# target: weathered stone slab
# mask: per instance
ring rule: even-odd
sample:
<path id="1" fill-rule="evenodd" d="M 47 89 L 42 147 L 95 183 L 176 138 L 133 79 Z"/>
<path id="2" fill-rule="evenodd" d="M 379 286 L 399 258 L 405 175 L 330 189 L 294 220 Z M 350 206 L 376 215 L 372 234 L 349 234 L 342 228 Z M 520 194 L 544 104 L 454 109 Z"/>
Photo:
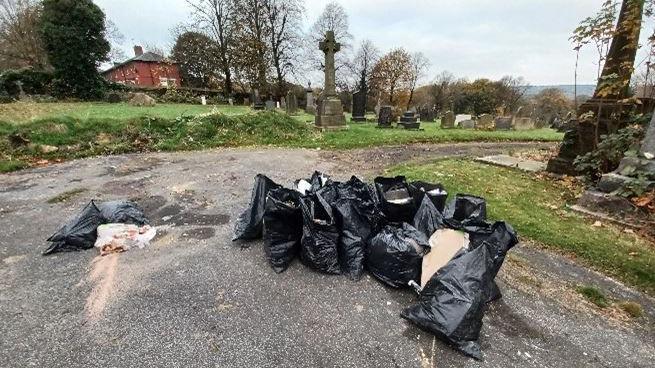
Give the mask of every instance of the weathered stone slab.
<path id="1" fill-rule="evenodd" d="M 466 120 L 460 121 L 457 126 L 463 129 L 475 129 L 476 125 L 476 123 L 475 121 L 471 119 L 472 120 Z"/>
<path id="2" fill-rule="evenodd" d="M 459 114 L 455 116 L 455 121 L 454 126 L 460 126 L 460 123 L 464 121 L 471 120 L 473 119 L 472 115 L 466 114 Z"/>
<path id="3" fill-rule="evenodd" d="M 501 155 L 488 156 L 476 159 L 477 161 L 500 166 L 514 168 L 529 172 L 538 172 L 546 170 L 546 163 L 527 159 L 519 158 L 501 154 Z"/>
<path id="4" fill-rule="evenodd" d="M 441 128 L 447 128 L 445 129 L 454 128 L 455 126 L 455 122 L 456 118 L 454 113 L 452 111 L 448 111 L 442 116 L 441 121 Z"/>
<path id="5" fill-rule="evenodd" d="M 378 127 L 381 127 L 386 128 L 391 127 L 392 121 L 392 114 L 393 114 L 391 106 L 381 106 L 380 109 L 378 116 Z"/>
<path id="6" fill-rule="evenodd" d="M 365 90 L 361 90 L 353 94 L 352 118 L 352 122 L 353 121 L 361 122 L 366 121 L 366 113 L 367 95 Z"/>
<path id="7" fill-rule="evenodd" d="M 495 130 L 511 130 L 512 126 L 512 118 L 510 117 L 498 117 L 500 118 L 496 118 L 494 122 L 495 127 L 494 125 Z"/>

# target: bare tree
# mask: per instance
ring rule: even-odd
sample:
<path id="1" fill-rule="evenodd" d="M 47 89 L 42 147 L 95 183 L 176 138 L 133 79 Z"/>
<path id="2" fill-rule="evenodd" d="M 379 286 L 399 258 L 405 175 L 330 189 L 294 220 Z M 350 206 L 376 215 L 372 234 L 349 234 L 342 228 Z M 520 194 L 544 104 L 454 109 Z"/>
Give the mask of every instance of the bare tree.
<path id="1" fill-rule="evenodd" d="M 349 64 L 350 72 L 352 76 L 351 78 L 357 89 L 367 91 L 370 84 L 371 73 L 374 65 L 376 64 L 380 57 L 380 52 L 373 42 L 367 39 L 360 43 L 353 59 Z"/>
<path id="2" fill-rule="evenodd" d="M 500 80 L 496 82 L 497 99 L 503 108 L 503 106 L 510 111 L 515 111 L 523 101 L 526 94 L 530 86 L 530 84 L 522 77 L 503 76 Z"/>
<path id="3" fill-rule="evenodd" d="M 417 52 L 412 55 L 411 58 L 407 77 L 408 79 L 409 97 L 406 110 L 409 110 L 413 99 L 415 90 L 420 79 L 424 77 L 427 70 L 429 68 L 430 62 L 425 55 L 421 52 Z"/>
<path id="4" fill-rule="evenodd" d="M 110 62 L 114 63 L 123 61 L 127 58 L 122 46 L 125 40 L 124 35 L 120 31 L 114 22 L 108 18 L 106 18 L 105 23 L 105 38 L 109 41 L 111 45 L 111 49 L 108 56 Z"/>
<path id="5" fill-rule="evenodd" d="M 48 66 L 47 55 L 43 47 L 39 32 L 39 19 L 41 12 L 41 7 L 40 2 L 33 0 L 0 0 L 0 68 L 16 68 L 27 67 L 44 68 Z"/>
<path id="6" fill-rule="evenodd" d="M 269 34 L 269 41 L 268 46 L 270 50 L 270 57 L 275 74 L 276 86 L 276 94 L 279 96 L 284 93 L 285 81 L 288 73 L 293 73 L 297 62 L 298 52 L 301 46 L 302 40 L 301 22 L 304 11 L 303 3 L 299 0 L 266 0 L 265 5 L 266 17 Z"/>
<path id="7" fill-rule="evenodd" d="M 266 2 L 269 0 L 237 0 L 236 5 L 235 18 L 240 26 L 235 29 L 235 44 L 240 46 L 234 48 L 234 68 L 239 70 L 239 75 L 243 77 L 252 89 L 262 90 L 266 85 L 268 72 L 269 50 L 268 45 L 269 35 L 268 20 L 266 14 Z"/>
<path id="8" fill-rule="evenodd" d="M 198 27 L 206 32 L 216 43 L 223 76 L 224 76 L 224 89 L 226 94 L 232 94 L 233 90 L 233 81 L 232 77 L 233 63 L 233 51 L 235 47 L 235 0 L 186 0 L 193 10 L 193 16 Z"/>

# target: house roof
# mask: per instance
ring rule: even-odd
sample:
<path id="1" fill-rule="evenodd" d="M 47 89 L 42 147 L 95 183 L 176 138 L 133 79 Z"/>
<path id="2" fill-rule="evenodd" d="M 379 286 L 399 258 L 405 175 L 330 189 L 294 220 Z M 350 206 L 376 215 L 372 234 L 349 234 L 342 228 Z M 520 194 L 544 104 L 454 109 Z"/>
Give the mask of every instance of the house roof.
<path id="1" fill-rule="evenodd" d="M 102 72 L 103 74 L 130 63 L 138 61 L 143 62 L 147 62 L 160 63 L 167 62 L 175 64 L 175 63 L 169 60 L 158 54 L 151 52 L 145 52 L 145 53 L 127 60 L 121 63 L 116 64 L 106 70 Z"/>

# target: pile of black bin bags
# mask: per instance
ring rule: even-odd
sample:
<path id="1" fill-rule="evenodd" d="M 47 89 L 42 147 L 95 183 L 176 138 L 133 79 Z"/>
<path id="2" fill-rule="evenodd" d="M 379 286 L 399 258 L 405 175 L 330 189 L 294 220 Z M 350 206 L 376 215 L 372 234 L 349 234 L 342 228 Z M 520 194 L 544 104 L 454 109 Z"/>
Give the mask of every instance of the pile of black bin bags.
<path id="1" fill-rule="evenodd" d="M 249 208 L 238 217 L 233 240 L 245 241 L 264 238 L 265 253 L 273 269 L 279 273 L 284 271 L 297 255 L 303 264 L 319 272 L 330 274 L 344 274 L 352 280 L 359 280 L 366 269 L 383 283 L 396 288 L 409 287 L 410 281 L 420 283 L 423 256 L 430 251 L 429 237 L 440 229 L 453 229 L 468 232 L 470 243 L 468 249 L 460 251 L 451 261 L 434 275 L 420 292 L 418 302 L 402 311 L 401 316 L 450 344 L 468 356 L 481 360 L 481 353 L 478 341 L 486 304 L 501 297 L 494 280 L 508 251 L 518 242 L 517 235 L 510 225 L 503 222 L 490 223 L 486 221 L 486 203 L 483 198 L 459 194 L 446 205 L 447 193 L 441 185 L 418 182 L 408 183 L 404 177 L 376 178 L 371 186 L 353 176 L 348 182 L 335 182 L 317 171 L 311 178 L 296 182 L 294 189 L 284 188 L 262 174 L 256 176 Z"/>

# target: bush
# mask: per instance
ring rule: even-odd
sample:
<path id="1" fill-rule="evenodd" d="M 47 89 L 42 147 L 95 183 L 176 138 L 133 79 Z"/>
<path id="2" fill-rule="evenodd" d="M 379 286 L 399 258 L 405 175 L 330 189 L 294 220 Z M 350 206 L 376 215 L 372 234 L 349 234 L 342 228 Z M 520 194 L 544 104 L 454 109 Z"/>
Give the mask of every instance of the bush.
<path id="1" fill-rule="evenodd" d="M 9 70 L 0 74 L 0 96 L 5 95 L 16 99 L 20 93 L 20 89 L 16 83 L 21 81 L 23 90 L 27 95 L 47 95 L 51 93 L 52 89 L 53 74 L 50 72 L 30 69 L 31 68 L 16 70 Z"/>
<path id="2" fill-rule="evenodd" d="M 169 87 L 166 91 L 163 96 L 159 97 L 159 102 L 166 103 L 173 103 L 196 104 L 201 104 L 200 97 L 196 97 L 191 93 L 187 91 L 182 90 L 182 91 L 174 87 Z"/>

